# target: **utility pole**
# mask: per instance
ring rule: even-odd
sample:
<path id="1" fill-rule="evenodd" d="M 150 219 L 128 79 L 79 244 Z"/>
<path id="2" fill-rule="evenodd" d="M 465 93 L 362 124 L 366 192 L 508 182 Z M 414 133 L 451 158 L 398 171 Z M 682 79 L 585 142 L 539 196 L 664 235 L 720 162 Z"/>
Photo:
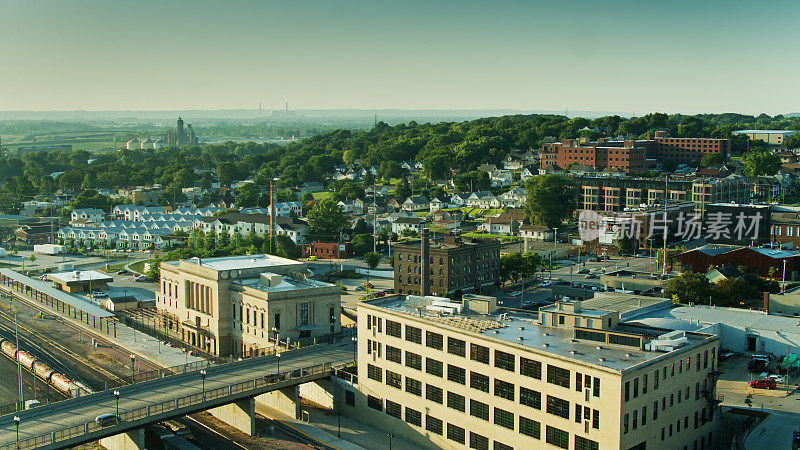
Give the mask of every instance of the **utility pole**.
<path id="1" fill-rule="evenodd" d="M 269 224 L 270 222 L 269 233 L 270 244 L 269 246 L 271 254 L 274 254 L 275 226 L 276 222 L 275 218 L 276 212 L 275 205 L 274 184 L 275 181 L 279 181 L 277 177 L 270 179 L 270 210 Z"/>
<path id="2" fill-rule="evenodd" d="M 19 353 L 20 352 L 18 326 L 17 314 L 15 311 L 14 315 L 15 331 L 15 336 L 17 352 L 15 356 L 17 361 L 18 381 L 18 405 L 17 410 L 20 411 L 24 409 L 24 397 L 22 375 L 22 370 Z"/>
<path id="3" fill-rule="evenodd" d="M 665 184 L 664 207 L 664 227 L 663 238 L 664 236 L 663 249 L 664 255 L 663 260 L 662 275 L 662 279 L 666 277 L 667 246 L 667 241 L 668 227 L 667 216 L 668 194 L 668 180 L 669 176 L 668 172 L 665 176 Z"/>

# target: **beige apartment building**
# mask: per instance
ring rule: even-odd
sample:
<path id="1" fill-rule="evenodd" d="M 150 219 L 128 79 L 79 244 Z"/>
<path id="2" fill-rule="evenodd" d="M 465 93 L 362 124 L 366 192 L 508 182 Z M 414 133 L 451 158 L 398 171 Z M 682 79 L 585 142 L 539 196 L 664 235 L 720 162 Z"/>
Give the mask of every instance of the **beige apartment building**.
<path id="1" fill-rule="evenodd" d="M 204 351 L 220 356 L 260 354 L 275 346 L 277 339 L 289 345 L 340 332 L 340 289 L 335 285 L 311 280 L 306 266 L 300 262 L 271 255 L 236 256 L 161 262 L 160 291 L 156 293 L 156 307 L 166 326 L 180 334 L 183 341 Z"/>
<path id="2" fill-rule="evenodd" d="M 494 297 L 466 295 L 462 303 L 436 297 L 394 296 L 358 304 L 358 399 L 350 402 L 364 420 L 426 448 L 525 449 L 552 448 L 584 450 L 597 449 L 682 449 L 693 450 L 717 448 L 716 393 L 718 338 L 708 334 L 668 331 L 619 323 L 620 313 L 583 307 L 581 302 L 561 302 L 542 309 L 539 315 L 497 310 Z"/>

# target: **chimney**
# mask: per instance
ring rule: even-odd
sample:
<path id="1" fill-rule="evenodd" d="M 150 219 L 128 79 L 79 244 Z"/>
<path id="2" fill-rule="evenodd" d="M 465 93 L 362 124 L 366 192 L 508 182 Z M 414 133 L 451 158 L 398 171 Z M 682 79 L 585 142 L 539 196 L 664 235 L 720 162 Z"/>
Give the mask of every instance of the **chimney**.
<path id="1" fill-rule="evenodd" d="M 420 291 L 422 296 L 430 295 L 429 288 L 430 290 L 429 281 L 429 268 L 430 264 L 429 257 L 429 244 L 428 229 L 424 227 L 421 231 L 421 252 L 420 250 L 421 264 Z"/>
<path id="2" fill-rule="evenodd" d="M 769 309 L 770 297 L 770 293 L 768 292 L 764 292 L 763 295 L 763 310 L 768 314 L 770 313 Z"/>
<path id="3" fill-rule="evenodd" d="M 646 134 L 646 140 L 651 140 L 651 130 L 648 130 Z"/>

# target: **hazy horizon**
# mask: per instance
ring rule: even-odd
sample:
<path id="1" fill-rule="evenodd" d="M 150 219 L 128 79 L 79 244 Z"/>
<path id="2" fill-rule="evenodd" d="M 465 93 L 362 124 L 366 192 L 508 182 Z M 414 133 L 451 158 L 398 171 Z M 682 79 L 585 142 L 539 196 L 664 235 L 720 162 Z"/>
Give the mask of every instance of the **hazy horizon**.
<path id="1" fill-rule="evenodd" d="M 602 3 L 587 1 L 424 2 L 413 0 L 402 3 L 235 1 L 160 2 L 153 0 L 127 3 L 90 0 L 25 2 L 5 1 L 0 22 L 0 111 L 107 111 L 256 110 L 260 100 L 264 111 L 282 109 L 286 100 L 291 110 L 534 111 L 624 111 L 640 116 L 649 112 L 698 113 L 788 114 L 797 111 L 798 93 L 774 87 L 794 85 L 800 65 L 791 55 L 800 34 L 794 19 L 800 10 L 798 1 L 782 0 L 767 3 L 711 0 L 704 2 L 640 2 L 621 0 Z"/>

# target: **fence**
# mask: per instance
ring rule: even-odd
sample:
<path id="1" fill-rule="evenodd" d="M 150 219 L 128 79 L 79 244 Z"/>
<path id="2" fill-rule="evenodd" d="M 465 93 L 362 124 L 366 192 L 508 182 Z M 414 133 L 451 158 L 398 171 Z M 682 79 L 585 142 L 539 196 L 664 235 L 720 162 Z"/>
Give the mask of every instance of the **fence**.
<path id="1" fill-rule="evenodd" d="M 99 431 L 104 431 L 103 436 L 87 437 L 87 441 L 114 434 L 107 432 L 119 429 L 121 433 L 132 422 L 153 417 L 153 421 L 166 419 L 163 417 L 154 417 L 165 415 L 211 401 L 252 391 L 256 391 L 281 382 L 317 374 L 333 373 L 337 370 L 329 362 L 260 377 L 207 391 L 200 394 L 193 394 L 163 402 L 153 404 L 119 414 L 120 424 L 104 427 L 92 421 L 73 426 L 60 429 L 16 442 L 0 446 L 0 450 L 29 449 L 50 445 L 95 433 Z M 189 412 L 180 411 L 181 415 Z M 75 443 L 65 444 L 66 445 L 75 445 Z M 254 392 L 253 395 L 260 393 Z"/>

